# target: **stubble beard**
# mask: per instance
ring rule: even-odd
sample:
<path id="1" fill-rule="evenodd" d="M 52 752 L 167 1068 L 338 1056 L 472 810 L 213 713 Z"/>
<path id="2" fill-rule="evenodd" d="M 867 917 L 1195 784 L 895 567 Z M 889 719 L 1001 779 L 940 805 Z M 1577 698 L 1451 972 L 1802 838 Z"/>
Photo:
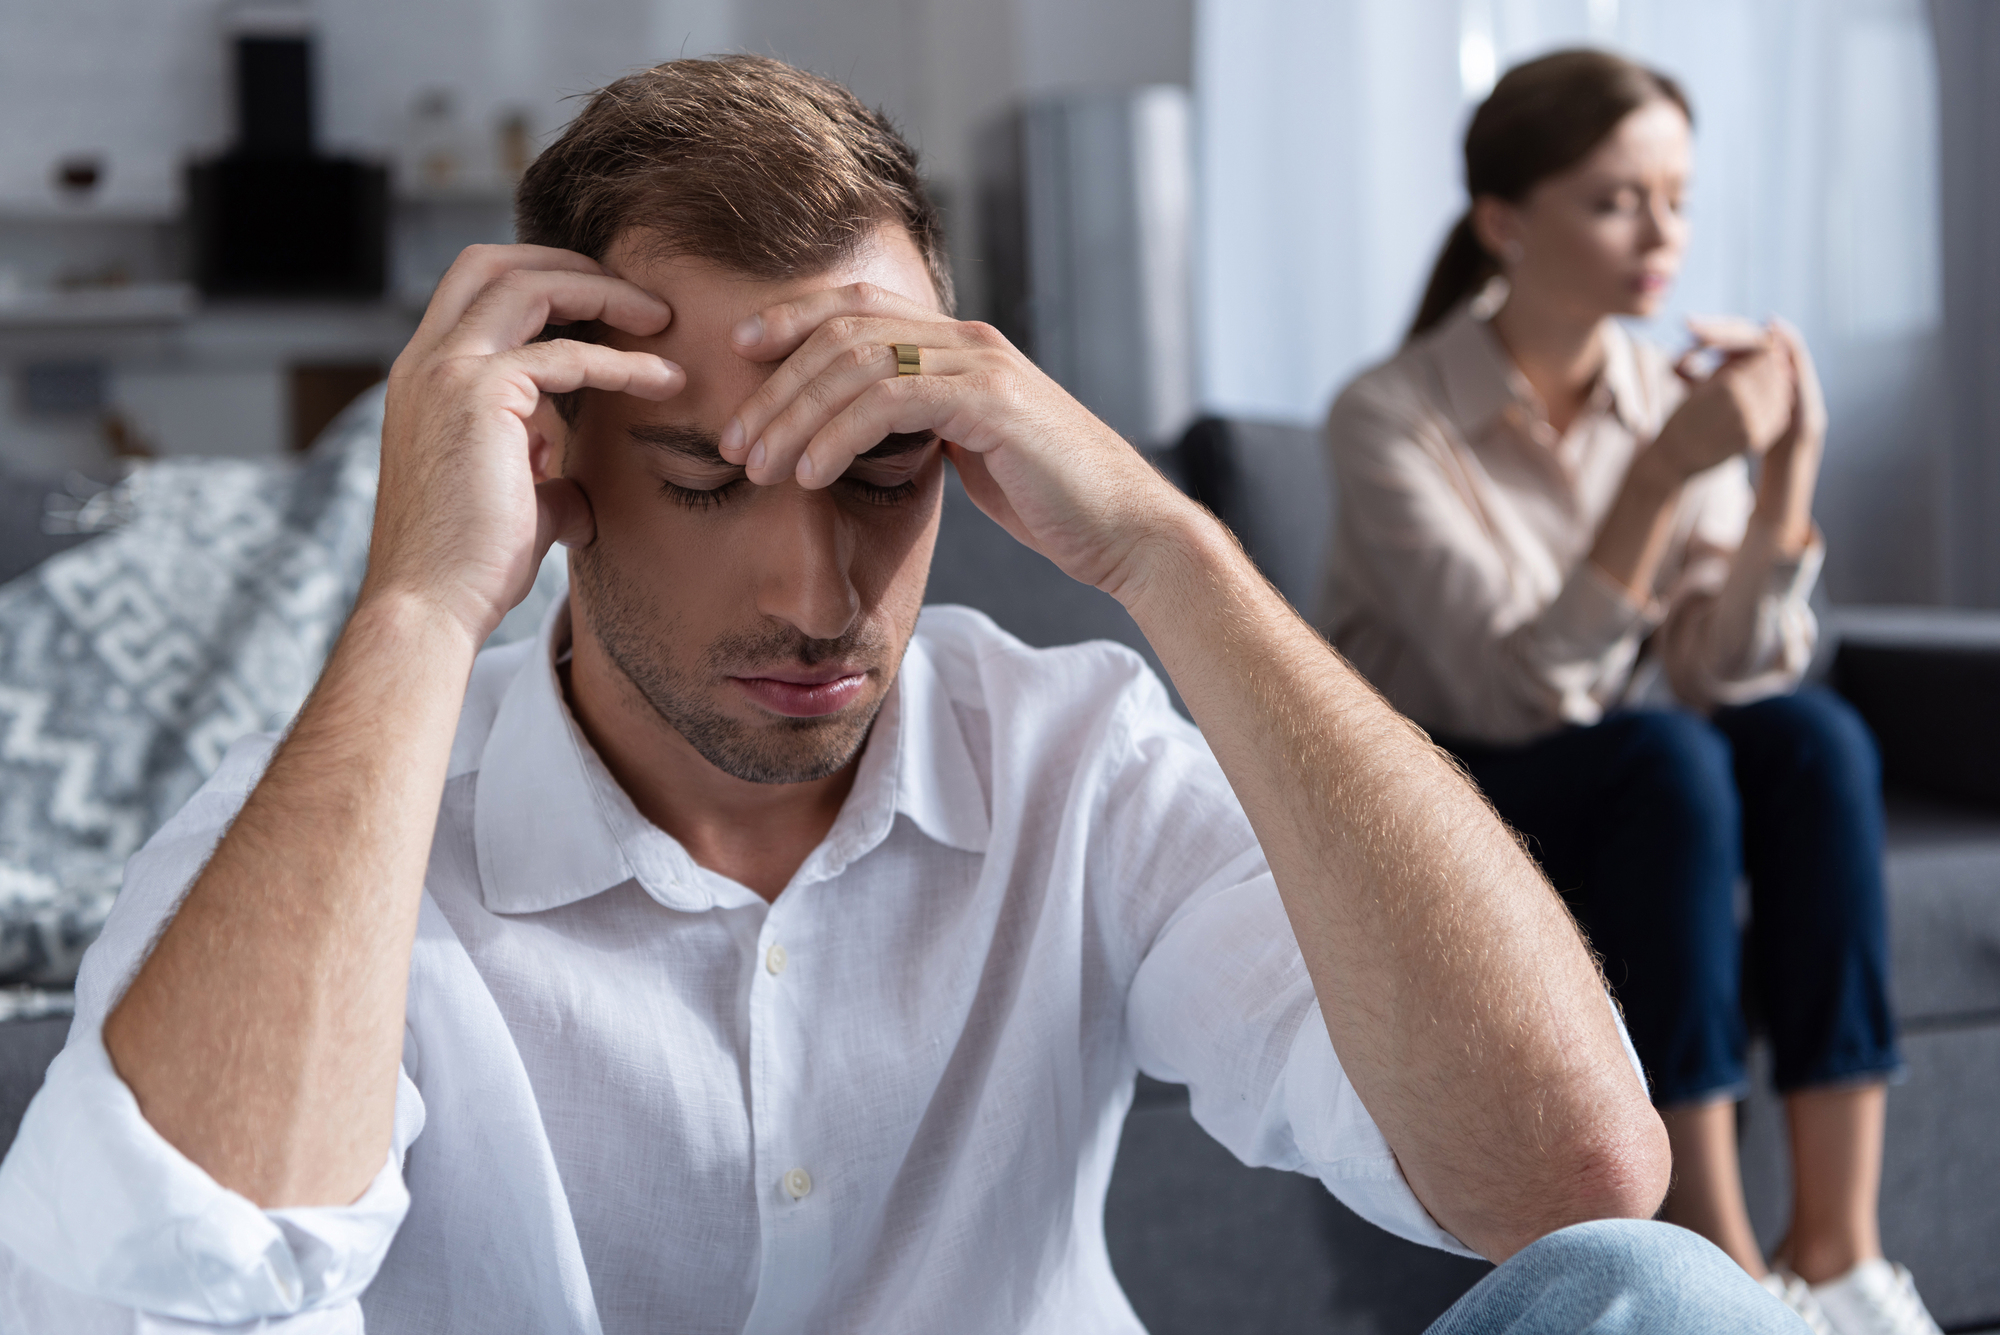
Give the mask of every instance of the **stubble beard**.
<path id="1" fill-rule="evenodd" d="M 661 620 L 659 607 L 614 570 L 594 545 L 572 551 L 573 594 L 586 605 L 591 632 L 607 658 L 662 720 L 675 730 L 711 765 L 739 780 L 762 784 L 796 784 L 827 778 L 851 762 L 860 751 L 886 694 L 862 709 L 814 718 L 773 717 L 767 724 L 751 725 L 729 716 L 710 703 L 705 693 L 734 670 L 788 663 L 809 666 L 832 659 L 881 665 L 892 672 L 886 638 L 873 626 L 863 626 L 836 640 L 816 640 L 774 625 L 765 630 L 726 635 L 712 642 L 703 653 L 704 671 L 692 672 L 677 665 L 673 653 L 682 640 L 677 619 Z"/>

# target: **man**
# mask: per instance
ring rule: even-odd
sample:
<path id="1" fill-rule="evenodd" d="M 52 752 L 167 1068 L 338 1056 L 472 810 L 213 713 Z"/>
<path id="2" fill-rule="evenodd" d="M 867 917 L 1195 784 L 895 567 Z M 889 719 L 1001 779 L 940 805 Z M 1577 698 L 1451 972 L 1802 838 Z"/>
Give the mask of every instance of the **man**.
<path id="1" fill-rule="evenodd" d="M 1665 1143 L 1589 956 L 1545 882 L 1452 767 L 1351 674 L 1262 581 L 1226 532 L 988 328 L 955 322 L 936 224 L 907 146 L 841 88 L 770 61 L 667 64 L 604 89 L 522 184 L 519 246 L 471 250 L 451 269 L 391 378 L 369 579 L 319 685 L 282 744 L 245 746 L 131 865 L 118 911 L 80 978 L 78 1022 L 0 1175 L 14 1327 L 57 1330 L 266 1321 L 293 1330 L 454 1331 L 1135 1330 L 1104 1253 L 1101 1204 L 1135 1068 L 1189 1083 L 1197 1117 L 1245 1160 L 1312 1171 L 1365 1215 L 1405 1235 L 1506 1260 L 1464 1322 L 1550 1304 L 1733 1320 L 1763 1293 L 1688 1236 L 1656 1225 L 1564 1226 L 1651 1214 L 1666 1187 Z M 963 609 L 919 613 L 947 465 L 1009 532 L 1132 611 L 1203 730 L 1186 728 L 1137 659 L 1104 645 L 1035 653 Z M 476 657 L 553 540 L 569 545 L 573 592 L 534 641 Z M 1676 1298 L 1663 1273 L 1705 1277 Z"/>

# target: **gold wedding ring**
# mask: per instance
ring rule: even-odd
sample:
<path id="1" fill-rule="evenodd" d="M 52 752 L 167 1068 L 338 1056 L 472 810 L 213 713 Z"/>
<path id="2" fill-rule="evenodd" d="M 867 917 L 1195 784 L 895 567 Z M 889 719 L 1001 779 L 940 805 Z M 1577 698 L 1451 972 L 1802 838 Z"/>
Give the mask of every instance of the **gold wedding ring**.
<path id="1" fill-rule="evenodd" d="M 896 357 L 897 373 L 900 376 L 922 375 L 921 356 L 921 348 L 917 345 L 899 343 L 891 345 Z"/>

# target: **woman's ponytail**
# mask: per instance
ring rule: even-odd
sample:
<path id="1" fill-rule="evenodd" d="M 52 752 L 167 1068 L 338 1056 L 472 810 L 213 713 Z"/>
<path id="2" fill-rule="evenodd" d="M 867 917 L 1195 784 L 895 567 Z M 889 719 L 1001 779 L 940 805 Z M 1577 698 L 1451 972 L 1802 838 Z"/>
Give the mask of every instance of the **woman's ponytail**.
<path id="1" fill-rule="evenodd" d="M 1498 265 L 1478 240 L 1469 208 L 1452 228 L 1434 266 L 1417 313 L 1405 340 L 1413 340 L 1437 325 L 1458 305 L 1480 291 L 1499 271 Z"/>
<path id="2" fill-rule="evenodd" d="M 1545 56 L 1508 70 L 1473 115 L 1464 140 L 1465 185 L 1471 201 L 1487 196 L 1519 204 L 1535 185 L 1580 163 L 1628 114 L 1653 101 L 1669 101 L 1694 121 L 1687 97 L 1673 78 L 1605 51 L 1572 48 Z M 1441 322 L 1458 304 L 1476 295 L 1500 269 L 1477 240 L 1470 205 L 1446 238 L 1407 338 L 1414 339 Z"/>

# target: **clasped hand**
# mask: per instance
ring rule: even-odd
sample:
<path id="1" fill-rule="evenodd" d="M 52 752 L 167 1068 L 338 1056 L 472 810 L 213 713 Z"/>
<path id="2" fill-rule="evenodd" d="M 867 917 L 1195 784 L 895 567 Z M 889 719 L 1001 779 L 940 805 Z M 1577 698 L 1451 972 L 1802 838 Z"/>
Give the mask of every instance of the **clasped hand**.
<path id="1" fill-rule="evenodd" d="M 1812 360 L 1798 331 L 1780 319 L 1763 326 L 1736 319 L 1689 320 L 1695 342 L 1674 368 L 1691 390 L 1658 435 L 1654 450 L 1681 481 L 1740 455 L 1773 463 L 1788 463 L 1802 441 L 1816 451 L 1825 429 L 1825 410 Z M 1703 370 L 1702 362 L 1718 357 L 1713 369 Z"/>

